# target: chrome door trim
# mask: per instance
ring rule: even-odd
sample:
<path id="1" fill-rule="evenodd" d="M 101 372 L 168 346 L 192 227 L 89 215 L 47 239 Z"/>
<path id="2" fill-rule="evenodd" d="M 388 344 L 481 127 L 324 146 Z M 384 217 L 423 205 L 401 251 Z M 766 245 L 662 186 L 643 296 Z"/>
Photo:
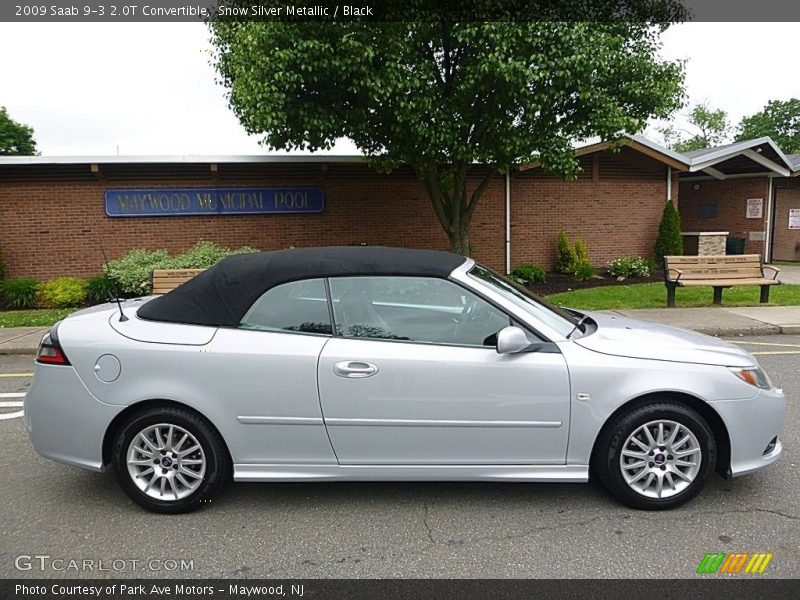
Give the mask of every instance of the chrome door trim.
<path id="1" fill-rule="evenodd" d="M 406 419 L 381 419 L 359 418 L 325 418 L 326 425 L 341 426 L 377 426 L 400 427 L 517 427 L 557 428 L 562 426 L 562 421 L 488 421 L 466 420 L 428 420 Z"/>
<path id="2" fill-rule="evenodd" d="M 323 419 L 316 417 L 289 417 L 267 416 L 257 416 L 241 415 L 236 417 L 240 423 L 247 424 L 275 424 L 298 425 L 323 425 Z"/>

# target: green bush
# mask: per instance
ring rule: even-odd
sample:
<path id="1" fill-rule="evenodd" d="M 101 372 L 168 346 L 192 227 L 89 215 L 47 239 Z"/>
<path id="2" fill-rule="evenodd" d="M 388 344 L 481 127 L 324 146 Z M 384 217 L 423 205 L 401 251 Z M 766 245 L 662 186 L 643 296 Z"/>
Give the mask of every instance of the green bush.
<path id="1" fill-rule="evenodd" d="M 208 268 L 229 255 L 256 252 L 257 250 L 250 247 L 243 247 L 236 250 L 232 250 L 218 246 L 211 242 L 201 240 L 192 248 L 183 253 L 171 257 L 166 250 L 147 251 L 142 249 L 134 249 L 121 258 L 109 262 L 108 269 L 108 275 L 116 284 L 121 293 L 128 295 L 142 295 L 150 293 L 151 289 L 150 275 L 154 269 L 179 269 Z"/>
<path id="2" fill-rule="evenodd" d="M 657 238 L 655 246 L 655 255 L 663 266 L 663 256 L 679 255 L 683 255 L 683 240 L 681 234 L 681 223 L 679 214 L 672 200 L 668 200 L 664 208 Z"/>
<path id="3" fill-rule="evenodd" d="M 249 247 L 243 247 L 236 250 L 232 250 L 218 246 L 212 242 L 201 240 L 192 248 L 168 260 L 167 266 L 162 268 L 185 269 L 192 269 L 207 268 L 212 266 L 224 258 L 231 255 L 244 253 L 257 252 L 256 249 Z"/>
<path id="4" fill-rule="evenodd" d="M 20 277 L 3 281 L 0 285 L 0 299 L 5 307 L 16 309 L 29 309 L 35 307 L 40 284 L 37 280 L 29 277 Z"/>
<path id="5" fill-rule="evenodd" d="M 575 260 L 573 266 L 573 272 L 579 267 L 590 264 L 588 248 L 585 242 L 580 239 L 576 239 L 574 243 L 574 252 Z"/>
<path id="6" fill-rule="evenodd" d="M 519 283 L 527 284 L 540 283 L 544 283 L 546 279 L 545 270 L 541 267 L 531 264 L 520 264 L 511 272 L 510 277 Z"/>
<path id="7" fill-rule="evenodd" d="M 573 273 L 575 280 L 580 281 L 584 281 L 589 279 L 595 276 L 596 272 L 594 268 L 588 263 L 582 263 L 575 266 Z"/>
<path id="8" fill-rule="evenodd" d="M 114 294 L 114 285 L 112 280 L 105 274 L 101 274 L 87 279 L 87 300 L 94 304 L 103 303 L 112 299 Z"/>
<path id="9" fill-rule="evenodd" d="M 576 260 L 574 247 L 570 242 L 563 228 L 559 232 L 557 239 L 557 257 L 556 268 L 557 272 L 564 274 L 573 274 Z"/>
<path id="10" fill-rule="evenodd" d="M 108 275 L 117 285 L 121 293 L 128 295 L 142 295 L 147 293 L 151 290 L 150 275 L 153 269 L 165 268 L 170 258 L 169 253 L 165 250 L 148 251 L 143 249 L 133 249 L 122 257 L 108 263 Z"/>
<path id="11" fill-rule="evenodd" d="M 37 303 L 43 307 L 52 308 L 65 308 L 77 306 L 82 304 L 86 301 L 88 284 L 86 280 L 74 277 L 62 277 L 45 282 L 39 288 Z"/>
<path id="12" fill-rule="evenodd" d="M 629 256 L 618 258 L 609 262 L 608 273 L 613 276 L 626 278 L 631 277 L 648 277 L 651 271 L 649 261 L 637 256 Z"/>

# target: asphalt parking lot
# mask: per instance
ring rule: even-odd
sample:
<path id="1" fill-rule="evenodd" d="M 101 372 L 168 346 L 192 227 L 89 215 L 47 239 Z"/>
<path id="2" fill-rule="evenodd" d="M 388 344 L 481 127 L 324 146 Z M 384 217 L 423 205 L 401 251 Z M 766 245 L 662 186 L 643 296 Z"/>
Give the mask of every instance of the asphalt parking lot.
<path id="1" fill-rule="evenodd" d="M 625 509 L 594 485 L 446 483 L 233 484 L 209 508 L 189 515 L 169 516 L 149 514 L 131 503 L 120 491 L 112 473 L 96 474 L 46 461 L 33 452 L 16 405 L 29 384 L 32 357 L 0 355 L 0 435 L 0 577 L 274 577 L 289 578 L 414 577 L 520 577 L 691 577 L 706 552 L 771 552 L 775 555 L 762 577 L 800 577 L 800 352 L 800 335 L 736 339 L 757 356 L 775 382 L 785 388 L 789 401 L 789 418 L 783 435 L 784 459 L 765 472 L 727 482 L 714 475 L 702 496 L 687 506 L 670 512 L 652 513 Z M 95 571 L 58 571 L 51 568 L 53 559 L 92 561 Z M 21 555 L 48 555 L 44 571 L 34 559 L 30 570 L 17 570 L 14 559 Z"/>

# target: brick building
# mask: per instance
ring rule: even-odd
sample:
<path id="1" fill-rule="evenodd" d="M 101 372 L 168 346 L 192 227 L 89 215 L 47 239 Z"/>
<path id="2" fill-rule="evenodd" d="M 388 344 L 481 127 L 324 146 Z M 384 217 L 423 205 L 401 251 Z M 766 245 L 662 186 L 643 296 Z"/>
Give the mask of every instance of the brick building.
<path id="1" fill-rule="evenodd" d="M 376 174 L 357 156 L 264 156 L 246 157 L 0 157 L 0 242 L 10 277 L 24 275 L 45 279 L 63 275 L 89 276 L 102 271 L 102 246 L 112 259 L 134 248 L 184 250 L 202 239 L 233 247 L 248 245 L 264 250 L 321 245 L 388 245 L 445 249 L 448 245 L 423 186 L 408 167 L 389 174 Z M 472 221 L 471 238 L 475 258 L 502 272 L 522 263 L 536 263 L 550 270 L 554 265 L 556 236 L 560 228 L 587 242 L 592 262 L 599 267 L 622 255 L 651 255 L 665 199 L 671 197 L 680 204 L 685 228 L 723 229 L 748 237 L 747 251 L 765 252 L 765 242 L 750 232 L 768 231 L 769 211 L 759 220 L 740 221 L 743 203 L 752 197 L 772 198 L 764 204 L 771 210 L 778 189 L 780 211 L 800 200 L 800 179 L 790 180 L 791 166 L 783 166 L 786 182 L 779 185 L 759 171 L 748 179 L 724 175 L 725 163 L 714 177 L 705 162 L 670 151 L 640 137 L 625 138 L 621 149 L 604 142 L 577 149 L 582 171 L 572 183 L 543 172 L 537 164 L 527 165 L 489 183 Z M 475 186 L 483 172 L 478 165 L 471 174 Z M 710 218 L 711 210 L 703 205 L 717 203 L 716 217 Z M 795 247 L 781 238 L 780 247 Z"/>

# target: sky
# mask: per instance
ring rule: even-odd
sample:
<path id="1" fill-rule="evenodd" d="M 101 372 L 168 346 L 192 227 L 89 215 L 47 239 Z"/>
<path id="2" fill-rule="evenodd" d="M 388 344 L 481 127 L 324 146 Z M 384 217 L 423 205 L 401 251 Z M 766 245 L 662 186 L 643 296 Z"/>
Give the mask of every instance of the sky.
<path id="1" fill-rule="evenodd" d="M 38 147 L 42 155 L 229 155 L 266 153 L 258 137 L 248 136 L 227 105 L 224 88 L 215 82 L 206 27 L 200 23 L 72 23 L 0 23 L 0 56 L 4 56 L 0 79 L 0 106 L 5 106 L 12 118 L 34 127 Z M 800 23 L 689 23 L 671 27 L 662 37 L 664 58 L 686 60 L 686 89 L 691 103 L 706 102 L 712 107 L 726 110 L 732 123 L 763 108 L 769 99 L 786 99 L 800 96 L 800 86 L 791 66 L 800 30 Z M 336 154 L 357 154 L 357 149 L 345 139 L 332 150 Z M 682 114 L 673 119 L 679 128 L 690 128 Z M 654 127 L 645 133 L 659 142 Z"/>

